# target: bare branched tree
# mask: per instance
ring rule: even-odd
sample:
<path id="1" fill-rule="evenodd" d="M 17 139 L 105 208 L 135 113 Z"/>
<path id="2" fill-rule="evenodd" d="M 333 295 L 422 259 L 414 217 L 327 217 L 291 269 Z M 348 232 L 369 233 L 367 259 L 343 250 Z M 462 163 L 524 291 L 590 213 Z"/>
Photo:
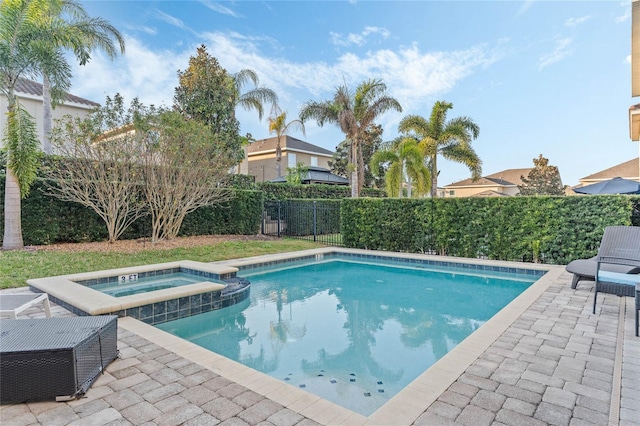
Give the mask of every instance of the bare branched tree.
<path id="1" fill-rule="evenodd" d="M 212 136 L 210 128 L 204 124 L 194 120 L 189 120 L 175 112 L 163 112 L 157 116 L 144 137 L 145 153 L 142 158 L 143 168 L 144 192 L 147 205 L 152 217 L 152 242 L 175 238 L 177 236 L 185 216 L 198 208 L 226 201 L 232 196 L 231 191 L 225 188 L 224 184 L 229 177 L 228 171 L 235 163 L 232 157 L 223 153 L 211 144 Z"/>
<path id="2" fill-rule="evenodd" d="M 46 176 L 50 179 L 48 187 L 52 195 L 62 200 L 80 203 L 96 212 L 104 221 L 107 227 L 109 242 L 115 242 L 133 222 L 145 213 L 145 206 L 141 199 L 141 180 L 139 162 L 140 147 L 132 125 L 134 114 L 139 105 L 135 102 L 126 110 L 121 96 L 116 94 L 113 99 L 107 98 L 105 106 L 98 109 L 86 118 L 81 119 L 68 116 L 58 122 L 51 135 L 51 139 L 55 152 L 63 158 L 53 166 L 46 169 Z"/>

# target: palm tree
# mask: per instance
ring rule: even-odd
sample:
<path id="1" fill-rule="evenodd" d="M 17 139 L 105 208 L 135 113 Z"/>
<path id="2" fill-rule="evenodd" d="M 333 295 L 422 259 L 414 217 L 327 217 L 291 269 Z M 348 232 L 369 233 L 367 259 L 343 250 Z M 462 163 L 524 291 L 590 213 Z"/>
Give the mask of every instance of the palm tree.
<path id="1" fill-rule="evenodd" d="M 471 145 L 472 140 L 476 139 L 479 134 L 479 127 L 470 117 L 459 117 L 446 121 L 447 111 L 454 106 L 450 103 L 438 101 L 433 106 L 429 120 L 417 115 L 410 115 L 402 119 L 399 125 L 399 131 L 403 133 L 414 132 L 419 141 L 419 145 L 425 154 L 431 175 L 431 196 L 435 197 L 437 193 L 437 178 L 438 174 L 437 157 L 440 153 L 446 159 L 466 165 L 471 172 L 473 180 L 481 176 L 481 168 L 482 162 Z"/>
<path id="2" fill-rule="evenodd" d="M 243 69 L 232 76 L 233 82 L 237 96 L 236 101 L 236 106 L 240 106 L 247 110 L 255 109 L 258 113 L 260 121 L 264 114 L 264 103 L 270 103 L 275 106 L 278 102 L 278 97 L 274 91 L 263 86 L 259 86 L 259 79 L 255 71 L 248 69 Z M 253 83 L 255 87 L 247 92 L 241 93 L 244 87 L 249 81 Z"/>
<path id="3" fill-rule="evenodd" d="M 51 45 L 44 47 L 51 50 L 61 49 L 72 49 L 80 65 L 85 65 L 90 59 L 93 50 L 102 50 L 111 60 L 115 59 L 118 53 L 115 41 L 119 46 L 120 53 L 125 53 L 125 40 L 118 30 L 102 18 L 91 18 L 82 6 L 74 0 L 47 0 L 42 2 L 44 7 L 41 11 L 43 17 L 50 27 L 57 29 L 63 36 L 57 39 L 49 39 Z M 44 66 L 42 70 L 43 86 L 43 152 L 52 154 L 52 148 L 49 137 L 52 127 L 52 107 L 59 103 L 68 87 L 62 87 L 52 86 L 49 76 L 50 72 Z"/>
<path id="4" fill-rule="evenodd" d="M 49 40 L 56 40 L 60 35 L 47 25 L 40 12 L 46 7 L 46 0 L 5 0 L 0 5 L 0 89 L 8 100 L 8 110 L 6 131 L 3 137 L 7 151 L 5 190 L 3 249 L 13 249 L 23 247 L 21 223 L 21 199 L 27 195 L 30 187 L 36 176 L 37 166 L 37 155 L 40 143 L 36 134 L 34 120 L 20 105 L 15 94 L 15 86 L 22 76 L 42 75 L 42 69 L 47 69 L 52 80 L 61 87 L 70 82 L 70 68 L 58 50 L 52 51 L 44 47 Z"/>
<path id="5" fill-rule="evenodd" d="M 322 102 L 309 101 L 303 105 L 300 114 L 301 120 L 314 119 L 322 127 L 325 122 L 336 124 L 346 136 L 350 143 L 350 160 L 353 165 L 351 193 L 352 197 L 358 197 L 362 183 L 359 177 L 360 172 L 364 167 L 360 145 L 364 139 L 367 130 L 381 114 L 390 110 L 402 111 L 402 107 L 396 99 L 387 95 L 387 86 L 380 80 L 367 80 L 359 85 L 354 92 L 350 91 L 346 84 L 338 87 L 332 99 Z"/>
<path id="6" fill-rule="evenodd" d="M 274 105 L 269 122 L 269 130 L 270 134 L 275 133 L 277 137 L 276 150 L 276 168 L 277 178 L 281 178 L 281 161 L 282 157 L 281 140 L 282 136 L 288 135 L 290 130 L 301 130 L 302 134 L 306 136 L 304 124 L 301 120 L 297 119 L 287 122 L 287 113 L 281 111 L 278 107 Z"/>
<path id="7" fill-rule="evenodd" d="M 406 137 L 399 138 L 373 154 L 371 161 L 370 168 L 374 174 L 378 172 L 380 164 L 389 164 L 385 174 L 385 184 L 388 195 L 392 197 L 402 197 L 403 193 L 403 184 L 406 176 L 407 188 L 407 197 L 412 198 L 412 184 L 416 183 L 417 197 L 429 191 L 430 174 L 428 169 L 424 164 L 424 154 L 418 145 L 418 141 L 413 138 Z"/>

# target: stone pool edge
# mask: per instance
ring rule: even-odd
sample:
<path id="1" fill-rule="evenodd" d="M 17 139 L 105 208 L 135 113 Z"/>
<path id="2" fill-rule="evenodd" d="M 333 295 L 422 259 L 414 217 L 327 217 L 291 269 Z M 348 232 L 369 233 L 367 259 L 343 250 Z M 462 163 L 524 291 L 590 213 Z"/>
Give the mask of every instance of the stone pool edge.
<path id="1" fill-rule="evenodd" d="M 199 346 L 132 318 L 121 318 L 118 323 L 125 329 L 134 333 L 253 391 L 321 424 L 342 425 L 366 425 L 411 424 L 521 315 L 525 312 L 528 307 L 557 280 L 564 271 L 563 266 L 449 257 L 429 255 L 326 247 L 302 251 L 260 256 L 212 263 L 240 268 L 247 264 L 275 262 L 325 254 L 341 253 L 427 260 L 450 263 L 492 266 L 507 268 L 535 270 L 547 272 L 526 290 L 447 354 L 371 415 L 367 417 L 243 365 Z"/>
<path id="2" fill-rule="evenodd" d="M 113 269 L 32 279 L 26 281 L 32 291 L 48 293 L 52 300 L 79 315 L 97 315 L 117 313 L 143 305 L 147 305 L 174 299 L 187 297 L 207 292 L 219 292 L 227 286 L 219 283 L 201 282 L 183 286 L 146 293 L 127 296 L 117 298 L 93 289 L 77 282 L 135 273 L 148 272 L 161 269 L 184 268 L 214 273 L 221 276 L 234 275 L 238 269 L 231 266 L 184 260 L 178 261 Z"/>

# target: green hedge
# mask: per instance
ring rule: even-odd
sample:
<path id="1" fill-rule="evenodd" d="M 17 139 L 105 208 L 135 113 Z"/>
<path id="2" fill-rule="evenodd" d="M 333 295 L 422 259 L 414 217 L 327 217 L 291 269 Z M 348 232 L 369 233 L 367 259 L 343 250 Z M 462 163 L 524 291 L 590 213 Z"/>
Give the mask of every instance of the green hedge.
<path id="1" fill-rule="evenodd" d="M 77 203 L 65 202 L 46 194 L 45 184 L 41 181 L 36 181 L 31 189 L 30 195 L 21 202 L 23 238 L 25 245 L 38 245 L 62 242 L 78 242 L 99 241 L 107 239 L 106 226 L 100 217 L 91 210 Z M 228 202 L 210 207 L 203 207 L 186 216 L 179 235 L 183 236 L 198 235 L 233 234 L 251 235 L 259 233 L 264 194 L 260 191 L 234 190 L 234 197 Z M 123 235 L 123 239 L 134 239 L 148 237 L 151 233 L 150 217 L 146 216 L 137 220 Z M 0 176 L 0 196 L 4 203 L 4 176 Z M 4 207 L 0 211 L 0 235 L 3 234 L 4 218 Z"/>
<path id="2" fill-rule="evenodd" d="M 348 247 L 410 252 L 422 252 L 465 257 L 484 257 L 492 259 L 519 261 L 533 261 L 535 256 L 544 263 L 565 264 L 574 259 L 589 257 L 596 254 L 604 228 L 610 225 L 631 225 L 633 212 L 640 204 L 640 197 L 620 196 L 570 197 L 511 197 L 489 198 L 405 199 L 343 199 L 341 210 L 341 231 L 343 244 Z"/>
<path id="3" fill-rule="evenodd" d="M 320 184 L 298 185 L 287 183 L 279 183 L 264 182 L 256 184 L 257 188 L 264 193 L 265 200 L 269 201 L 297 199 L 336 199 L 349 198 L 351 195 L 351 190 L 349 186 Z M 363 188 L 362 196 L 369 197 L 384 197 L 386 193 L 382 190 L 371 188 Z"/>

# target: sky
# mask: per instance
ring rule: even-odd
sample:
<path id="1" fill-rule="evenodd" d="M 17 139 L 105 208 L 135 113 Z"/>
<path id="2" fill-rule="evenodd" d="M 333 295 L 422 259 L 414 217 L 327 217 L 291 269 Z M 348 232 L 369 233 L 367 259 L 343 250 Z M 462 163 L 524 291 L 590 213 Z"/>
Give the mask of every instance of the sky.
<path id="1" fill-rule="evenodd" d="M 128 101 L 136 97 L 145 104 L 171 106 L 179 70 L 184 71 L 202 43 L 230 74 L 248 68 L 257 72 L 261 84 L 277 92 L 281 109 L 293 120 L 305 102 L 330 100 L 337 86 L 345 84 L 352 88 L 369 79 L 380 79 L 386 84 L 388 93 L 399 101 L 404 111 L 384 113 L 377 121 L 384 127 L 383 141 L 395 139 L 399 120 L 412 113 L 428 118 L 436 100 L 453 103 L 447 119 L 469 116 L 481 129 L 473 145 L 483 164 L 483 176 L 507 169 L 533 167 L 533 159 L 542 155 L 559 168 L 564 185 L 577 185 L 579 179 L 638 156 L 639 146 L 629 139 L 628 108 L 639 101 L 631 98 L 630 65 L 631 1 L 489 1 L 217 1 L 205 0 L 167 1 L 105 1 L 81 0 L 88 13 L 108 20 L 126 37 L 126 53 L 113 61 L 96 52 L 87 66 L 74 65 L 71 93 L 101 103 L 118 92 Z M 335 125 L 306 122 L 306 134 L 294 133 L 290 135 L 333 151 L 345 137 Z M 237 110 L 242 134 L 250 133 L 256 140 L 269 137 L 267 117 L 259 120 L 256 111 Z M 439 187 L 470 177 L 470 171 L 463 165 L 439 159 Z"/>

